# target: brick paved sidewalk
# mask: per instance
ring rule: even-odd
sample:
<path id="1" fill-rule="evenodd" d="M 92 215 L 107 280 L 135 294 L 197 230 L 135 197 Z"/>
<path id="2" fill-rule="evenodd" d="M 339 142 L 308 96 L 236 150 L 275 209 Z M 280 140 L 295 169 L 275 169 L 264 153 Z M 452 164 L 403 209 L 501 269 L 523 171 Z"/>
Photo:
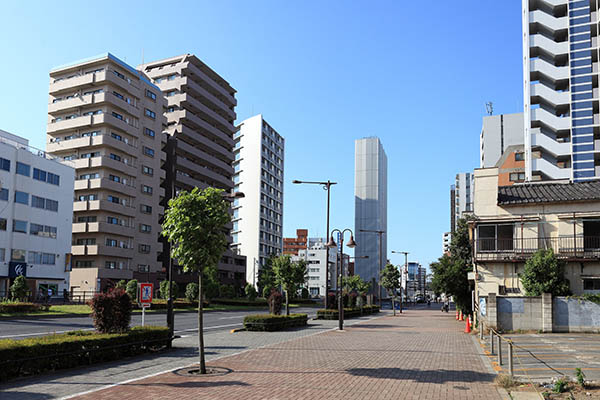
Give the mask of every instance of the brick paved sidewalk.
<path id="1" fill-rule="evenodd" d="M 227 373 L 201 377 L 188 375 L 185 370 L 172 372 L 94 392 L 77 398 L 84 399 L 229 399 L 303 399 L 326 398 L 362 399 L 500 399 L 498 392 L 491 382 L 495 376 L 486 369 L 476 346 L 470 336 L 462 333 L 463 326 L 451 315 L 429 310 L 411 310 L 398 317 L 386 316 L 349 327 L 344 332 L 332 331 L 297 339 L 209 362 L 209 366 L 221 367 Z"/>

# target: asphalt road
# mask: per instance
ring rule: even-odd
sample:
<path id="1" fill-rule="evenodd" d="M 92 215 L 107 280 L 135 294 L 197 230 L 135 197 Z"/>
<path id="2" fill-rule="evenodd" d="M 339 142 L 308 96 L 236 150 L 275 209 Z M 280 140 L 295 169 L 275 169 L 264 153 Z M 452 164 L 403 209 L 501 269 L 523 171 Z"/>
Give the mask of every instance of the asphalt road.
<path id="1" fill-rule="evenodd" d="M 28 318 L 0 319 L 0 340 L 9 338 L 18 339 L 35 336 L 41 336 L 56 333 L 62 333 L 75 330 L 93 330 L 92 318 L 85 316 L 79 317 L 42 317 Z M 206 334 L 212 331 L 228 330 L 241 327 L 245 315 L 265 312 L 265 310 L 252 310 L 250 311 L 212 311 L 204 313 L 204 329 Z M 182 336 L 187 335 L 193 335 L 197 328 L 197 314 L 193 312 L 181 312 L 175 314 L 175 333 Z M 145 317 L 145 324 L 150 325 L 166 326 L 166 313 L 147 313 Z M 307 313 L 310 319 L 316 315 L 317 308 L 301 308 L 291 308 L 291 312 L 298 313 Z M 131 326 L 141 325 L 141 314 L 135 313 L 132 317 Z"/>

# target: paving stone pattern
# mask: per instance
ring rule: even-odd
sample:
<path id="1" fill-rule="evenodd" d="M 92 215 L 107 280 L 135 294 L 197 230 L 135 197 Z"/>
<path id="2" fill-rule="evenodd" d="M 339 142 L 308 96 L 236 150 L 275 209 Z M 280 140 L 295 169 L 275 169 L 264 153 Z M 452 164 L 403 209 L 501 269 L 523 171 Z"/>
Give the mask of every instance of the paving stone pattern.
<path id="1" fill-rule="evenodd" d="M 312 399 L 316 398 L 371 399 L 501 399 L 492 381 L 495 376 L 484 364 L 478 348 L 470 336 L 462 333 L 463 323 L 456 322 L 453 316 L 430 310 L 411 310 L 397 317 L 387 316 L 348 327 L 344 332 L 329 331 L 260 348 L 210 362 L 209 366 L 218 367 L 226 373 L 210 376 L 191 376 L 184 371 L 175 371 L 113 387 L 78 397 L 82 399 L 233 399 Z"/>

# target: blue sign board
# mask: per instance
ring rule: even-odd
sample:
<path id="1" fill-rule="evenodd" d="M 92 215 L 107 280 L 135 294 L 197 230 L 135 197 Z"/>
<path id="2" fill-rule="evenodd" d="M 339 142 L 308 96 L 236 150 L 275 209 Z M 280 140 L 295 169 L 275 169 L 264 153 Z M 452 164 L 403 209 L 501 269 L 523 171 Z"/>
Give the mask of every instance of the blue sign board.
<path id="1" fill-rule="evenodd" d="M 13 261 L 9 262 L 9 278 L 15 278 L 19 276 L 23 276 L 26 277 L 27 265 L 25 262 L 16 262 Z"/>

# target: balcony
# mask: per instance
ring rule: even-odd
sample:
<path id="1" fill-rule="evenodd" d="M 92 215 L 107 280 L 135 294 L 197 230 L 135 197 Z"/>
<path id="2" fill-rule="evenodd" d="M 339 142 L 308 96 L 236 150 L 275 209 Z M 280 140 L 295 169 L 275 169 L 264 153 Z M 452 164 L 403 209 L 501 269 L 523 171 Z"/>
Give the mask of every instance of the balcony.
<path id="1" fill-rule="evenodd" d="M 226 114 L 231 120 L 235 120 L 236 116 L 235 112 L 230 109 L 223 101 L 212 94 L 204 88 L 196 81 L 188 77 L 182 77 L 181 80 L 182 91 L 187 92 L 194 92 L 198 95 L 203 97 L 210 102 L 213 106 L 217 108 L 222 112 Z M 189 87 L 186 90 L 185 86 Z"/>
<path id="2" fill-rule="evenodd" d="M 47 144 L 47 150 L 49 153 L 53 153 L 57 152 L 64 151 L 74 150 L 91 146 L 91 137 L 81 137 L 76 139 L 56 141 Z"/>
<path id="3" fill-rule="evenodd" d="M 531 257 L 536 251 L 544 249 L 552 249 L 558 258 L 566 260 L 596 260 L 600 259 L 600 237 L 596 236 L 565 236 L 560 237 L 521 238 L 509 239 L 479 239 L 475 240 L 475 257 L 476 261 L 489 261 L 522 262 Z"/>
<path id="4" fill-rule="evenodd" d="M 178 135 L 186 136 L 193 141 L 197 142 L 202 145 L 206 147 L 223 156 L 229 160 L 228 164 L 234 160 L 232 151 L 230 149 L 231 147 L 227 148 L 222 145 L 211 140 L 200 132 L 193 129 L 185 125 L 179 124 L 174 128 L 178 131 Z"/>
<path id="5" fill-rule="evenodd" d="M 89 166 L 90 168 L 97 167 L 101 167 L 108 168 L 127 174 L 131 176 L 137 176 L 137 172 L 135 164 L 131 162 L 127 163 L 110 158 L 111 157 L 102 156 L 100 157 L 96 157 L 90 158 Z"/>
<path id="6" fill-rule="evenodd" d="M 199 100 L 186 93 L 181 93 L 168 98 L 168 106 L 179 106 L 187 109 L 192 108 L 195 114 L 202 113 L 208 118 L 212 120 L 221 127 L 218 128 L 228 133 L 233 133 L 234 129 L 233 124 L 219 114 L 208 107 Z"/>
<path id="7" fill-rule="evenodd" d="M 117 203 L 110 202 L 106 200 L 85 200 L 81 201 L 75 201 L 73 204 L 73 212 L 88 211 L 103 211 L 112 212 L 130 217 L 134 217 L 136 214 L 136 210 L 133 206 L 125 205 Z"/>
<path id="8" fill-rule="evenodd" d="M 187 110 L 181 110 L 167 114 L 168 122 L 174 122 L 179 123 L 184 120 L 187 122 L 186 124 L 198 129 L 204 135 L 211 136 L 219 141 L 224 142 L 232 149 L 234 145 L 234 141 L 228 133 L 220 130 L 203 119 Z"/>
<path id="9" fill-rule="evenodd" d="M 126 141 L 116 139 L 111 136 L 107 135 L 99 135 L 101 136 L 92 137 L 91 144 L 93 146 L 109 146 L 116 149 L 128 154 L 133 155 L 137 155 L 137 146 L 136 146 L 130 142 L 124 142 Z"/>
<path id="10" fill-rule="evenodd" d="M 92 126 L 93 118 L 90 114 L 86 116 L 82 116 L 66 120 L 56 121 L 47 125 L 47 132 L 50 134 L 66 130 L 72 130 L 74 129 L 87 127 Z"/>
<path id="11" fill-rule="evenodd" d="M 184 152 L 190 154 L 206 163 L 210 164 L 214 167 L 222 169 L 226 174 L 233 175 L 234 171 L 230 164 L 226 163 L 219 159 L 207 153 L 201 148 L 190 145 L 182 140 L 177 142 L 178 151 Z"/>

